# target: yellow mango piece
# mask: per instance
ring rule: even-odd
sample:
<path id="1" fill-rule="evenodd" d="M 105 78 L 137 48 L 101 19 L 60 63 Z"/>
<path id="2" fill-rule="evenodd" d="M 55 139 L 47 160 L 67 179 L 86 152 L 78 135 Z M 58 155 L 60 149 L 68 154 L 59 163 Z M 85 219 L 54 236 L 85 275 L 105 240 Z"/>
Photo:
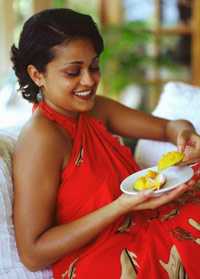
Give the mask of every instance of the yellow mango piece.
<path id="1" fill-rule="evenodd" d="M 176 151 L 173 151 L 169 152 L 163 155 L 159 161 L 158 162 L 157 166 L 159 171 L 161 171 L 175 165 L 179 163 L 183 160 L 184 156 L 184 153 Z"/>
<path id="2" fill-rule="evenodd" d="M 146 175 L 146 177 L 153 178 L 155 178 L 158 174 L 158 172 L 151 170 L 149 170 Z"/>
<path id="3" fill-rule="evenodd" d="M 133 186 L 135 189 L 139 191 L 142 190 L 146 189 L 146 180 L 145 176 L 142 176 L 137 179 L 136 180 Z"/>
<path id="4" fill-rule="evenodd" d="M 160 189 L 161 185 L 162 187 L 166 181 L 166 178 L 162 175 L 157 172 L 150 170 L 144 175 L 146 176 L 142 176 L 138 178 L 137 178 L 132 187 L 138 191 L 150 189 L 152 190 L 156 190 Z"/>

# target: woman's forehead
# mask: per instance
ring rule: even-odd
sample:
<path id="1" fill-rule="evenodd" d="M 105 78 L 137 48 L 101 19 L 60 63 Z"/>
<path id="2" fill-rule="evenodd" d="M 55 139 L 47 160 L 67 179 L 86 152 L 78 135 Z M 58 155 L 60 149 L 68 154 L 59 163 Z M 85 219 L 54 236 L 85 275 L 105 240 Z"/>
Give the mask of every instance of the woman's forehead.
<path id="1" fill-rule="evenodd" d="M 77 38 L 77 39 L 70 40 L 66 41 L 61 44 L 54 47 L 53 48 L 55 52 L 55 54 L 63 54 L 67 55 L 67 52 L 70 56 L 71 55 L 75 54 L 76 55 L 79 53 L 86 51 L 86 53 L 96 53 L 96 52 L 93 45 L 92 41 L 88 39 Z"/>
<path id="2" fill-rule="evenodd" d="M 73 63 L 73 61 L 79 61 L 92 60 L 96 58 L 97 56 L 97 54 L 90 40 L 84 39 L 75 39 L 73 40 L 72 40 L 56 46 L 53 49 L 53 50 L 55 57 L 53 60 L 55 60 L 60 61 L 64 59 L 66 62 L 67 63 Z"/>

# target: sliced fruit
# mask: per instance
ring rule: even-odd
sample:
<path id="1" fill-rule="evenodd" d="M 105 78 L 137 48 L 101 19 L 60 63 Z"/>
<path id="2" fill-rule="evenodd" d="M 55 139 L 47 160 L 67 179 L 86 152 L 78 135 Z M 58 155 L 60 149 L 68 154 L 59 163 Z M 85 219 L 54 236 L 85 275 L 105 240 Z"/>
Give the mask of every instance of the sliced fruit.
<path id="1" fill-rule="evenodd" d="M 179 163 L 183 160 L 184 156 L 184 153 L 176 151 L 172 151 L 170 152 L 169 152 L 163 155 L 160 160 L 159 160 L 157 165 L 158 169 L 158 171 L 161 171 L 175 165 Z"/>
<path id="2" fill-rule="evenodd" d="M 148 171 L 145 176 L 142 176 L 137 179 L 136 180 L 133 185 L 133 188 L 138 191 L 150 189 L 153 190 L 157 190 L 161 188 L 165 183 L 166 181 L 166 177 L 162 174 L 157 173 L 159 172 L 152 171 Z"/>

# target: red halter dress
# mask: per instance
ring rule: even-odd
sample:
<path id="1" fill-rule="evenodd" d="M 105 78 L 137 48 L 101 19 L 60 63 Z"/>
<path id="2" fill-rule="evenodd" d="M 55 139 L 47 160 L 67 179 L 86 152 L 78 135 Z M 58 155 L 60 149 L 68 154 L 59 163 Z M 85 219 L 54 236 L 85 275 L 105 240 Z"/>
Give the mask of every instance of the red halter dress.
<path id="1" fill-rule="evenodd" d="M 200 278 L 200 270 L 198 266 L 200 255 L 200 195 L 198 186 L 193 190 L 184 195 L 175 202 L 155 210 L 150 210 L 134 212 L 128 216 L 123 216 L 110 225 L 95 239 L 85 246 L 65 256 L 53 265 L 54 278 L 81 279 L 135 279 L 177 279 L 184 278 L 195 279 Z M 46 117 L 56 122 L 65 129 L 73 140 L 73 144 L 69 162 L 61 174 L 61 183 L 57 198 L 57 216 L 58 224 L 69 223 L 111 202 L 121 194 L 119 187 L 121 181 L 126 177 L 139 169 L 132 157 L 130 150 L 126 147 L 121 145 L 115 137 L 107 131 L 102 122 L 90 116 L 86 113 L 81 113 L 77 121 L 55 111 L 44 103 L 40 103 L 39 108 Z M 195 179 L 199 179 L 199 163 L 195 168 Z"/>

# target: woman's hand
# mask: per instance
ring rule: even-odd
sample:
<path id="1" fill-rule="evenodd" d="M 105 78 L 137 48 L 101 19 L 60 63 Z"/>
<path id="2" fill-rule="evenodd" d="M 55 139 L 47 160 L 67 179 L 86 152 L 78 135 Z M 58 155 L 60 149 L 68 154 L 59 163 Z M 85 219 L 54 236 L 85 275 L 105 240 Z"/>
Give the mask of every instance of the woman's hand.
<path id="1" fill-rule="evenodd" d="M 186 120 L 172 120 L 167 123 L 165 132 L 166 138 L 166 140 L 173 143 L 177 145 L 178 151 L 183 152 L 185 155 L 183 162 L 185 164 L 190 164 L 195 162 L 200 161 L 200 135 L 197 134 L 194 127 L 192 123 Z"/>
<path id="2" fill-rule="evenodd" d="M 177 146 L 179 151 L 184 153 L 183 165 L 184 164 L 189 164 L 194 163 L 198 161 L 200 161 L 200 136 L 193 131 L 189 130 L 184 130 L 180 132 L 177 137 Z"/>
<path id="3" fill-rule="evenodd" d="M 145 190 L 147 191 L 142 191 L 137 194 L 139 195 L 132 195 L 122 194 L 116 201 L 118 204 L 120 211 L 122 211 L 121 214 L 124 214 L 130 211 L 134 210 L 135 207 L 139 206 L 139 205 L 144 203 L 152 197 L 152 193 L 154 193 L 150 190 Z"/>
<path id="4" fill-rule="evenodd" d="M 142 210 L 151 209 L 155 209 L 175 200 L 184 193 L 192 188 L 196 182 L 193 180 L 192 180 L 188 182 L 188 183 L 180 185 L 180 186 L 176 188 L 176 189 L 157 197 L 153 197 L 146 201 L 142 203 L 135 206 L 133 210 Z"/>
<path id="5" fill-rule="evenodd" d="M 149 191 L 141 191 L 137 196 L 133 196 L 124 194 L 119 197 L 118 199 L 125 211 L 133 211 L 139 210 L 154 209 L 166 204 L 176 199 L 180 196 L 185 192 L 192 188 L 196 182 L 194 180 L 190 180 L 188 183 L 184 184 L 181 185 L 174 190 L 156 197 L 151 194 L 154 192 L 147 190 Z"/>

